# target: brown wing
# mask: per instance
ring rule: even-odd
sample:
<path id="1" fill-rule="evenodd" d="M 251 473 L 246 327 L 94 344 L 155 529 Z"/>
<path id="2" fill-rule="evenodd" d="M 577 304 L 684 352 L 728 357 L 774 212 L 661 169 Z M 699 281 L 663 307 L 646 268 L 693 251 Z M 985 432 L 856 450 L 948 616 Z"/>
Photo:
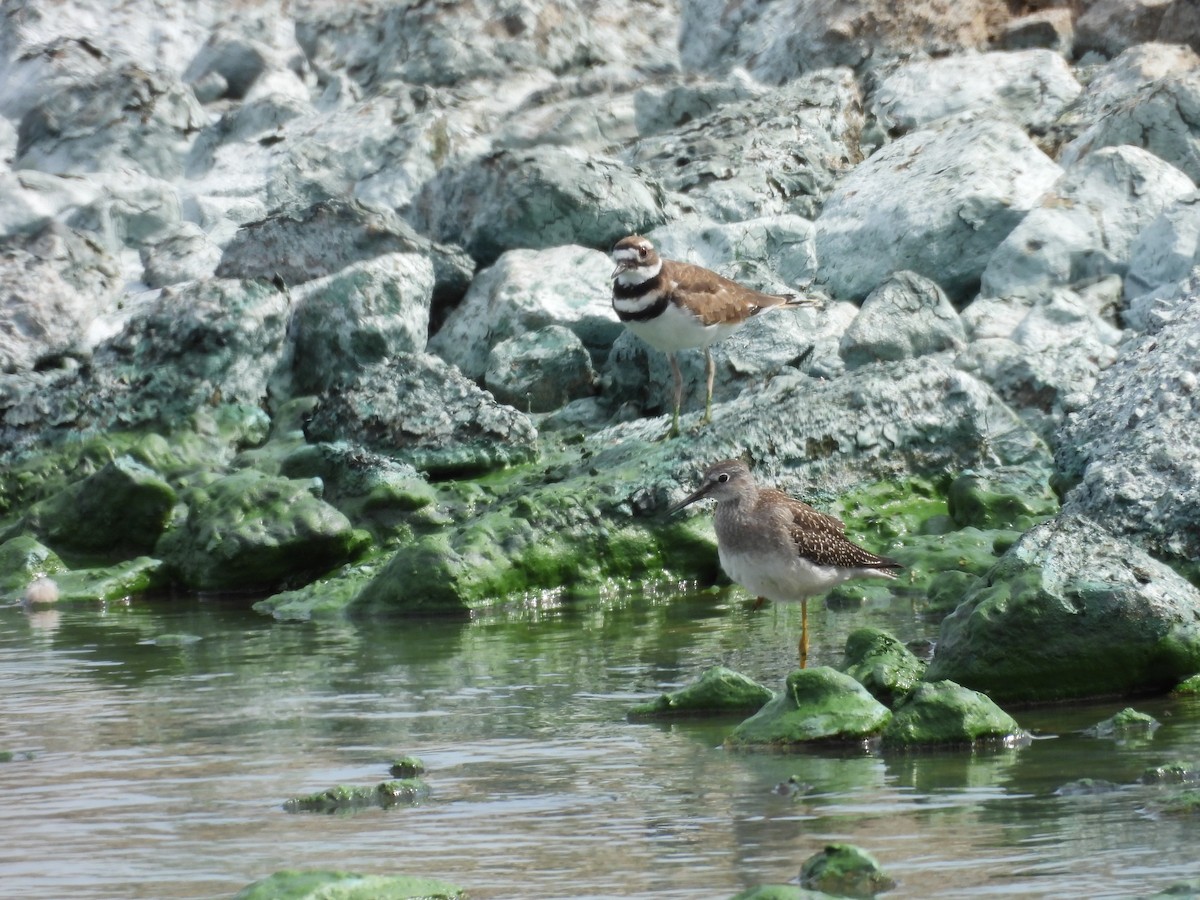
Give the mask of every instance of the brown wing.
<path id="1" fill-rule="evenodd" d="M 773 489 L 762 489 L 759 496 L 769 497 L 769 502 L 786 506 L 791 515 L 792 527 L 814 532 L 826 533 L 844 537 L 845 527 L 842 521 L 834 516 L 822 512 L 805 503 Z"/>
<path id="2" fill-rule="evenodd" d="M 705 326 L 733 322 L 740 322 L 764 309 L 782 305 L 789 301 L 789 295 L 771 295 L 752 290 L 705 268 L 687 263 L 671 260 L 664 260 L 662 273 L 669 292 L 679 291 L 687 293 L 689 304 Z"/>
<path id="3" fill-rule="evenodd" d="M 792 527 L 792 537 L 799 555 L 805 557 L 820 565 L 834 565 L 844 567 L 879 569 L 881 574 L 892 575 L 888 570 L 903 568 L 896 560 L 873 554 L 851 542 L 843 536 L 830 533 L 809 531 L 799 527 Z"/>

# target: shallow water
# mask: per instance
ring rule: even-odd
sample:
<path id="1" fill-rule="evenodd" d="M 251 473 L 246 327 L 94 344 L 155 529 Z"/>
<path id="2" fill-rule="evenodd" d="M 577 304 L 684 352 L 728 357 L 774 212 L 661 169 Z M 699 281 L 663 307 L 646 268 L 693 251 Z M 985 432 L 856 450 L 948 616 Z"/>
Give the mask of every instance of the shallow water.
<path id="1" fill-rule="evenodd" d="M 832 841 L 852 841 L 873 853 L 900 885 L 887 897 L 1129 897 L 1155 893 L 1177 880 L 1200 877 L 1196 819 L 1155 812 L 1161 790 L 1132 784 L 1147 765 L 1200 760 L 1200 705 L 1183 699 L 1136 702 L 1165 723 L 1151 738 L 1122 743 L 1079 734 L 1126 703 L 1015 712 L 1038 739 L 1018 750 L 890 755 L 823 752 L 788 755 L 725 752 L 720 743 L 734 723 L 629 724 L 624 715 L 633 703 L 688 682 L 712 664 L 726 664 L 777 689 L 794 662 L 799 608 L 748 609 L 736 591 L 539 603 L 462 622 L 400 621 L 324 626 L 273 622 L 229 602 L 177 600 L 36 612 L 0 609 L 0 749 L 17 753 L 0 767 L 0 885 L 12 898 L 226 898 L 258 878 L 288 867 L 431 875 L 460 884 L 475 898 L 727 897 L 749 885 L 795 879 L 802 861 Z M 432 793 L 420 806 L 331 815 L 285 813 L 283 800 L 343 783 L 370 785 L 387 779 L 390 760 L 408 753 L 423 759 Z M 936 627 L 901 600 L 889 607 L 834 611 L 812 603 L 812 664 L 838 664 L 846 633 L 864 623 L 884 627 L 905 640 L 935 637 Z M 1057 797 L 1056 787 L 1086 776 L 1125 784 L 1113 794 Z M 772 789 L 793 774 L 812 788 L 796 799 Z"/>

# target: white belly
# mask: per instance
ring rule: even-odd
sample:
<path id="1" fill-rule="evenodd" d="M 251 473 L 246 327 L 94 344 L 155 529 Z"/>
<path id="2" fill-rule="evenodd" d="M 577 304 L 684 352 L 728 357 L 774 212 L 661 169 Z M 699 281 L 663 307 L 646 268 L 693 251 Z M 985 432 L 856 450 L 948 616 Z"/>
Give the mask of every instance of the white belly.
<path id="1" fill-rule="evenodd" d="M 628 321 L 624 323 L 633 333 L 659 351 L 671 353 L 686 349 L 706 347 L 724 338 L 738 329 L 742 323 L 721 324 L 706 326 L 690 313 L 674 304 L 668 304 L 662 315 L 648 321 Z"/>
<path id="2" fill-rule="evenodd" d="M 850 579 L 871 573 L 864 570 L 815 565 L 800 557 L 783 554 L 732 553 L 719 547 L 718 554 L 722 568 L 730 578 L 755 596 L 782 602 L 798 602 L 809 597 L 817 596 Z"/>

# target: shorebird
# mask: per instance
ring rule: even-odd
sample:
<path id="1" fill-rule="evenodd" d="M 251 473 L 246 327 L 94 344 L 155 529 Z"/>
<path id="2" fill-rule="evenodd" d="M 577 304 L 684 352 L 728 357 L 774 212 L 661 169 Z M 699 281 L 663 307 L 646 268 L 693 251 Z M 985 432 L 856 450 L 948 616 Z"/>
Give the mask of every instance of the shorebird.
<path id="1" fill-rule="evenodd" d="M 709 346 L 734 332 L 754 316 L 774 308 L 821 308 L 822 300 L 791 294 L 768 294 L 750 289 L 701 266 L 662 258 L 649 240 L 634 234 L 618 241 L 610 252 L 614 263 L 612 304 L 620 320 L 637 336 L 668 357 L 674 377 L 674 405 L 669 437 L 678 436 L 683 386 L 682 375 L 676 355 L 682 349 L 704 348 L 706 363 L 706 392 L 705 411 L 701 424 L 711 421 L 712 398 L 715 369 Z"/>
<path id="2" fill-rule="evenodd" d="M 761 600 L 802 603 L 802 631 L 798 648 L 802 669 L 806 664 L 808 651 L 807 600 L 849 580 L 866 577 L 894 578 L 902 565 L 894 559 L 876 555 L 847 540 L 843 522 L 777 490 L 758 486 L 745 463 L 735 459 L 714 463 L 705 473 L 700 487 L 669 510 L 672 514 L 699 500 L 709 497 L 717 501 L 715 520 L 719 561 L 727 575 Z"/>

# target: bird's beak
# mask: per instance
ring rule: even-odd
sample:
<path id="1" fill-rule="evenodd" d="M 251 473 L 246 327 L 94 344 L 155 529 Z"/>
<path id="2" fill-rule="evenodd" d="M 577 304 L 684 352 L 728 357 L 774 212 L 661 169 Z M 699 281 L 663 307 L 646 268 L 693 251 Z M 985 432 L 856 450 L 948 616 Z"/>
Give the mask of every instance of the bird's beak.
<path id="1" fill-rule="evenodd" d="M 711 488 L 711 485 L 704 485 L 685 498 L 681 501 L 671 506 L 667 511 L 667 515 L 672 515 L 693 503 L 705 497 Z"/>
<path id="2" fill-rule="evenodd" d="M 624 262 L 618 262 L 611 275 L 610 281 L 611 280 L 615 281 L 618 277 L 627 267 Z"/>

